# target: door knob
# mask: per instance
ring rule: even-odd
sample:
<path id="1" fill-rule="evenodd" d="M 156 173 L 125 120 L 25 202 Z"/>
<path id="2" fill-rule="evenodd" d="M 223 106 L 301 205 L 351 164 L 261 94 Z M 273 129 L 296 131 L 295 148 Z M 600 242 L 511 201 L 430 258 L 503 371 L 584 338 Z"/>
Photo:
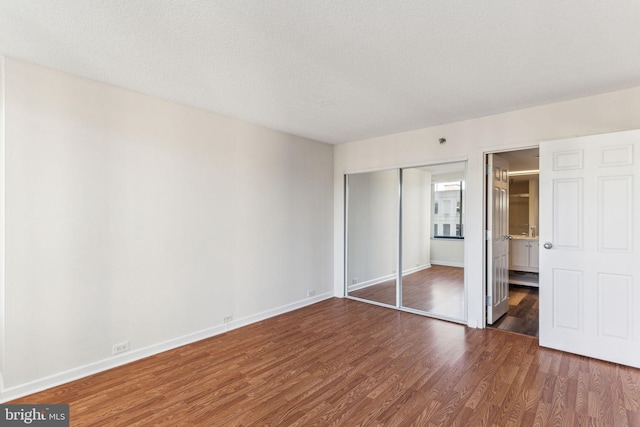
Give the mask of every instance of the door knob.
<path id="1" fill-rule="evenodd" d="M 551 249 L 553 246 L 551 242 L 547 242 L 545 243 L 544 243 L 543 247 L 546 249 Z"/>

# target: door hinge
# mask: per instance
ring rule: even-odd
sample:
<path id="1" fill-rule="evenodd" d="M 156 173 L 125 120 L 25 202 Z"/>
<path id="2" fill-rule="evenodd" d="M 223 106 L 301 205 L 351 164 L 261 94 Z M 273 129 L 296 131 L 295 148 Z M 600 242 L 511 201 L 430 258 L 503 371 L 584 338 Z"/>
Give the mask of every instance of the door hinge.
<path id="1" fill-rule="evenodd" d="M 485 165 L 485 173 L 487 176 L 491 175 L 491 165 L 487 165 L 489 164 Z"/>
<path id="2" fill-rule="evenodd" d="M 491 240 L 491 230 L 485 230 L 486 234 L 485 232 L 485 240 L 487 241 Z"/>
<path id="3" fill-rule="evenodd" d="M 487 295 L 486 298 L 486 306 L 490 307 L 492 304 L 492 300 L 491 295 Z"/>

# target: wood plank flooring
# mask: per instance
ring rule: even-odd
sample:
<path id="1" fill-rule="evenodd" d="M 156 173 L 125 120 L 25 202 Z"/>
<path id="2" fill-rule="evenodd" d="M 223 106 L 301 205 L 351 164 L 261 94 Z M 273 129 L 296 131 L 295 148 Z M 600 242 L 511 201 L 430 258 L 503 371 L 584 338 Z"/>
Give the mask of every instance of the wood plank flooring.
<path id="1" fill-rule="evenodd" d="M 491 327 L 512 332 L 520 333 L 536 337 L 538 337 L 539 331 L 539 292 L 538 288 L 523 286 L 510 285 L 509 290 L 509 306 L 507 314 L 494 323 Z"/>
<path id="2" fill-rule="evenodd" d="M 464 319 L 464 268 L 436 265 L 432 265 L 432 267 L 407 275 L 403 277 L 403 297 L 402 306 L 453 319 Z M 349 295 L 360 298 L 396 306 L 396 280 L 387 282 L 350 292 Z"/>
<path id="3" fill-rule="evenodd" d="M 284 426 L 334 425 L 349 426 L 409 426 L 488 425 L 493 426 L 572 425 L 640 426 L 640 370 L 538 347 L 537 339 L 490 329 L 471 329 L 461 325 L 351 300 L 335 298 L 205 340 L 20 399 L 12 403 L 70 403 L 72 426 L 236 426 L 261 425 Z"/>

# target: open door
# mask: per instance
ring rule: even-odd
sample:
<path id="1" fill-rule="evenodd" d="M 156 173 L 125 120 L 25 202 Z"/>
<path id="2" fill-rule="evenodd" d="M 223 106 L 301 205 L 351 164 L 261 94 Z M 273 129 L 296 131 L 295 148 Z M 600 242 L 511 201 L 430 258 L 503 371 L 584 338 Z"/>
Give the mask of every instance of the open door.
<path id="1" fill-rule="evenodd" d="M 640 366 L 640 235 L 640 130 L 613 133 L 540 143 L 540 345 L 635 367 Z"/>
<path id="2" fill-rule="evenodd" d="M 487 190 L 487 220 L 488 224 L 487 257 L 489 264 L 487 271 L 487 323 L 492 324 L 507 313 L 509 304 L 509 243 L 508 226 L 509 222 L 508 211 L 509 202 L 508 177 L 508 161 L 495 154 L 488 154 Z"/>

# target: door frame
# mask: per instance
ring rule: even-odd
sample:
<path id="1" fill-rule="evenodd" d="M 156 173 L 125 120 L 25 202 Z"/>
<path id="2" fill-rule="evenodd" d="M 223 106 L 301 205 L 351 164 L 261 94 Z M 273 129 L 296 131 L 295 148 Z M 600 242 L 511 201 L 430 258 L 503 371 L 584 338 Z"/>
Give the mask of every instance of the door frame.
<path id="1" fill-rule="evenodd" d="M 539 143 L 508 149 L 496 149 L 484 151 L 482 153 L 482 165 L 483 179 L 484 180 L 482 197 L 483 203 L 482 217 L 483 231 L 482 260 L 482 280 L 483 284 L 482 289 L 482 297 L 481 301 L 482 307 L 482 321 L 481 328 L 487 328 L 488 324 L 487 319 L 487 287 L 490 286 L 487 275 L 489 266 L 489 262 L 487 254 L 487 230 L 488 210 L 487 189 L 486 180 L 488 163 L 487 159 L 489 154 L 498 154 L 539 148 Z"/>

